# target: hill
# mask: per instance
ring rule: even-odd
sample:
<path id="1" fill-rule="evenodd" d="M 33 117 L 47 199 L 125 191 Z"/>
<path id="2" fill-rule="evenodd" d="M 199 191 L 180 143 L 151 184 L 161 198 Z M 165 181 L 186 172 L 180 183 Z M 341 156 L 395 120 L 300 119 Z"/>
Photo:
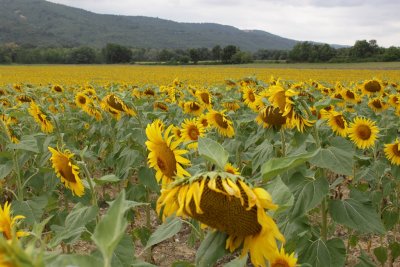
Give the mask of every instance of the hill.
<path id="1" fill-rule="evenodd" d="M 155 48 L 159 49 L 166 48 L 191 48 L 204 47 L 211 48 L 217 44 L 224 46 L 231 44 L 237 46 L 246 51 L 255 51 L 259 49 L 291 49 L 297 41 L 278 36 L 264 31 L 254 30 L 241 30 L 235 27 L 211 23 L 181 23 L 157 18 L 138 16 L 126 16 L 98 14 L 80 9 L 41 0 L 0 0 L 0 45 L 11 42 L 27 46 L 53 46 L 72 47 L 85 45 L 95 47 L 102 47 L 109 43 L 116 43 L 127 46 L 141 48 Z"/>

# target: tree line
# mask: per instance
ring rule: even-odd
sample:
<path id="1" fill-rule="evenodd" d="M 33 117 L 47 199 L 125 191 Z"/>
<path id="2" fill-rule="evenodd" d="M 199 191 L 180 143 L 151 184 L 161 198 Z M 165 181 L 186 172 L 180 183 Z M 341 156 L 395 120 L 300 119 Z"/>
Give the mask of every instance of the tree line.
<path id="1" fill-rule="evenodd" d="M 20 46 L 14 43 L 11 43 L 0 46 L 0 63 L 5 64 L 101 64 L 105 63 L 109 64 L 122 63 L 148 62 L 172 64 L 196 64 L 199 62 L 213 64 L 235 64 L 250 63 L 256 60 L 281 61 L 288 62 L 351 62 L 374 61 L 400 61 L 400 47 L 391 47 L 387 48 L 379 47 L 376 40 L 357 40 L 353 46 L 349 47 L 335 48 L 327 44 L 321 44 L 309 42 L 299 42 L 290 50 L 271 50 L 265 49 L 259 50 L 253 53 L 241 51 L 239 47 L 232 45 L 228 45 L 224 47 L 217 45 L 212 48 L 166 49 L 136 48 L 132 48 L 116 44 L 108 44 L 101 49 L 89 47 L 77 47 L 73 48 L 57 47 L 32 47 Z"/>

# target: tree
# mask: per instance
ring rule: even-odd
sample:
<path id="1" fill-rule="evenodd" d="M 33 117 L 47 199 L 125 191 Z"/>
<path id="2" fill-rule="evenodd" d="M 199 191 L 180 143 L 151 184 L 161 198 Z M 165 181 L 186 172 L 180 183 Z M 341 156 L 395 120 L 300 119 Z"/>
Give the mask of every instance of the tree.
<path id="1" fill-rule="evenodd" d="M 222 60 L 221 59 L 222 49 L 220 45 L 217 45 L 212 48 L 212 59 L 216 61 Z"/>
<path id="2" fill-rule="evenodd" d="M 378 46 L 376 40 L 371 40 L 368 42 L 365 40 L 357 40 L 354 45 L 350 50 L 350 55 L 354 58 L 366 58 L 374 56 L 376 54 L 378 50 Z"/>
<path id="3" fill-rule="evenodd" d="M 107 64 L 108 63 L 126 63 L 131 61 L 132 55 L 132 51 L 128 48 L 124 46 L 117 44 L 107 44 L 105 48 L 103 48 L 103 53 Z"/>
<path id="4" fill-rule="evenodd" d="M 223 63 L 232 63 L 232 58 L 234 54 L 238 51 L 238 48 L 236 46 L 232 45 L 227 45 L 229 46 L 225 46 L 222 51 L 221 58 Z"/>
<path id="5" fill-rule="evenodd" d="M 232 63 L 236 64 L 240 64 L 249 63 L 253 62 L 253 58 L 251 54 L 247 52 L 239 51 L 233 55 L 231 59 Z"/>
<path id="6" fill-rule="evenodd" d="M 197 64 L 200 59 L 201 55 L 200 56 L 200 51 L 197 49 L 191 49 L 189 50 L 189 54 L 191 61 L 195 64 Z"/>
<path id="7" fill-rule="evenodd" d="M 93 48 L 87 47 L 82 47 L 78 48 L 75 48 L 71 53 L 70 58 L 70 62 L 76 64 L 90 64 L 95 63 L 96 59 L 96 52 Z"/>

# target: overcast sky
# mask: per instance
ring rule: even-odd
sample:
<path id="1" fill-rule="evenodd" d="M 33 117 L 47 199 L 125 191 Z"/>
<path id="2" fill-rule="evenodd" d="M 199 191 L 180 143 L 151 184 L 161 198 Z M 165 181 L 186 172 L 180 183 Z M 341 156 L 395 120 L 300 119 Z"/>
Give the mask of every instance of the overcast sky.
<path id="1" fill-rule="evenodd" d="M 97 13 L 105 14 L 150 16 L 182 22 L 210 22 L 234 26 L 241 29 L 254 29 L 263 30 L 284 37 L 301 41 L 308 40 L 333 44 L 353 45 L 356 40 L 365 40 L 376 39 L 380 46 L 388 47 L 392 45 L 400 47 L 400 0 L 394 0 L 51 0 L 49 1 L 85 9 Z"/>

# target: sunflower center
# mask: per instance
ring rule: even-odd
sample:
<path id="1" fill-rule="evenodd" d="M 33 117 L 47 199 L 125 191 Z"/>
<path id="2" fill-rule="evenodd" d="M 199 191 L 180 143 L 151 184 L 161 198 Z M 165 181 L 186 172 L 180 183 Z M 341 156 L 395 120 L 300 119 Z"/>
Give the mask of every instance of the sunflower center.
<path id="1" fill-rule="evenodd" d="M 222 128 L 227 129 L 229 125 L 228 124 L 228 123 L 224 117 L 224 116 L 218 113 L 216 113 L 214 119 L 215 117 L 215 122 Z"/>
<path id="2" fill-rule="evenodd" d="M 81 97 L 78 98 L 78 100 L 80 104 L 85 105 L 86 103 L 86 98 L 81 96 Z"/>
<path id="3" fill-rule="evenodd" d="M 355 94 L 349 90 L 346 91 L 346 96 L 351 99 L 355 99 Z"/>
<path id="4" fill-rule="evenodd" d="M 240 199 L 238 198 L 219 193 L 212 190 L 206 185 L 201 196 L 200 207 L 204 214 L 197 214 L 193 198 L 190 203 L 190 210 L 192 211 L 193 217 L 203 223 L 230 235 L 243 237 L 256 234 L 261 231 L 261 226 L 258 222 L 257 215 L 257 208 L 255 207 L 246 211 L 247 205 L 242 206 Z M 220 190 L 223 190 L 220 179 L 217 180 L 217 185 Z M 247 195 L 242 193 L 242 197 L 247 200 Z"/>
<path id="5" fill-rule="evenodd" d="M 335 123 L 339 128 L 343 129 L 347 128 L 345 126 L 345 122 L 342 116 L 343 115 L 336 115 L 338 116 L 334 116 L 334 119 Z"/>
<path id="6" fill-rule="evenodd" d="M 249 91 L 248 95 L 248 99 L 252 102 L 254 102 L 256 100 L 253 92 L 251 91 Z"/>
<path id="7" fill-rule="evenodd" d="M 150 89 L 146 89 L 144 92 L 144 95 L 149 96 L 154 96 L 155 94 L 155 92 L 154 91 Z"/>
<path id="8" fill-rule="evenodd" d="M 113 108 L 119 111 L 124 111 L 122 104 L 121 104 L 119 99 L 118 99 L 112 95 L 107 99 L 107 103 Z"/>
<path id="9" fill-rule="evenodd" d="M 382 108 L 382 103 L 378 100 L 374 100 L 372 103 L 373 106 L 378 109 Z"/>
<path id="10" fill-rule="evenodd" d="M 364 87 L 366 91 L 371 92 L 379 92 L 381 90 L 381 86 L 379 82 L 374 80 L 372 81 L 368 81 L 365 85 Z"/>
<path id="11" fill-rule="evenodd" d="M 202 118 L 204 119 L 200 119 L 202 120 L 200 121 L 203 126 L 206 127 L 208 126 L 208 122 L 206 118 Z"/>
<path id="12" fill-rule="evenodd" d="M 68 158 L 63 156 L 59 158 L 59 167 L 58 165 L 59 170 L 58 171 L 63 178 L 68 181 L 74 183 L 76 183 L 76 180 L 74 175 L 72 171 L 72 165 Z"/>
<path id="13" fill-rule="evenodd" d="M 198 137 L 200 133 L 198 129 L 196 128 L 198 127 L 191 127 L 190 129 L 189 127 L 188 134 L 191 140 L 198 140 Z"/>
<path id="14" fill-rule="evenodd" d="M 197 103 L 194 102 L 190 104 L 190 109 L 193 111 L 197 111 L 201 108 L 200 107 Z"/>
<path id="15" fill-rule="evenodd" d="M 395 157 L 400 157 L 400 151 L 399 144 L 395 143 L 397 144 L 393 145 L 392 150 L 393 154 L 397 156 Z"/>
<path id="16" fill-rule="evenodd" d="M 210 104 L 209 100 L 209 96 L 208 93 L 201 93 L 200 96 L 202 100 L 205 104 Z"/>
<path id="17" fill-rule="evenodd" d="M 58 86 L 56 86 L 55 85 L 54 90 L 58 92 L 62 92 L 62 88 Z"/>
<path id="18" fill-rule="evenodd" d="M 282 114 L 279 109 L 280 108 L 275 108 L 269 107 L 263 112 L 261 117 L 264 122 L 270 125 L 275 126 L 279 126 L 285 124 L 286 120 L 286 118 L 282 116 Z"/>
<path id="19" fill-rule="evenodd" d="M 176 168 L 176 163 L 175 155 L 171 149 L 165 143 L 161 143 L 157 149 L 159 152 L 157 156 L 157 164 L 159 168 L 165 176 L 169 177 L 173 177 L 176 173 L 177 169 Z"/>
<path id="20" fill-rule="evenodd" d="M 271 267 L 290 267 L 288 263 L 288 262 L 283 259 L 278 259 L 273 263 L 272 262 Z"/>
<path id="21" fill-rule="evenodd" d="M 357 135 L 360 139 L 365 140 L 369 140 L 369 137 L 370 139 L 372 133 L 370 127 L 369 127 L 366 125 L 360 125 L 359 127 L 358 125 L 357 131 Z"/>

